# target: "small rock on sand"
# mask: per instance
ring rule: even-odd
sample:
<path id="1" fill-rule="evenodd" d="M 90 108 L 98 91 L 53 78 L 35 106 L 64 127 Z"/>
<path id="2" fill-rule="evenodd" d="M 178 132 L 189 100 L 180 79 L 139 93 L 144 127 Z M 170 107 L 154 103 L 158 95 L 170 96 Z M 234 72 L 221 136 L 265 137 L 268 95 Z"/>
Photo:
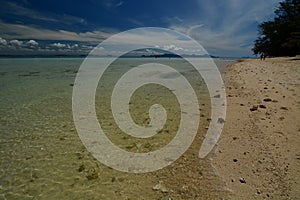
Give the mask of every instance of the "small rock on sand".
<path id="1" fill-rule="evenodd" d="M 152 188 L 153 190 L 160 191 L 164 193 L 168 192 L 168 189 L 163 185 L 163 181 L 159 181 L 159 183 Z"/>
<path id="2" fill-rule="evenodd" d="M 260 107 L 258 108 L 262 108 L 265 109 L 266 107 L 266 106 L 262 104 L 258 106 Z"/>
<path id="3" fill-rule="evenodd" d="M 250 111 L 254 111 L 258 110 L 258 106 L 252 106 L 254 107 L 250 108 Z"/>
<path id="4" fill-rule="evenodd" d="M 262 100 L 266 102 L 271 102 L 273 100 L 270 98 L 266 98 Z"/>
<path id="5" fill-rule="evenodd" d="M 246 183 L 246 180 L 244 178 L 240 178 L 239 181 L 242 183 Z"/>
<path id="6" fill-rule="evenodd" d="M 284 110 L 288 110 L 288 108 L 286 107 L 280 107 L 280 109 Z"/>

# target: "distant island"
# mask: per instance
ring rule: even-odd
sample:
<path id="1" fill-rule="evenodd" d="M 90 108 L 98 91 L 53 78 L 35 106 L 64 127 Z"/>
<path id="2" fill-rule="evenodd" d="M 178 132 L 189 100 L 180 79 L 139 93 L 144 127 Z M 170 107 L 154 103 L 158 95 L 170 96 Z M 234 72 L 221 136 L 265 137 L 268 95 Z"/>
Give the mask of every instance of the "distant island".
<path id="1" fill-rule="evenodd" d="M 143 55 L 140 57 L 150 57 L 154 58 L 152 57 L 157 58 L 166 58 L 164 57 L 171 58 L 178 58 L 182 57 L 176 54 L 155 54 L 153 55 Z"/>
<path id="2" fill-rule="evenodd" d="M 188 57 L 203 58 L 219 58 L 218 56 L 214 56 L 206 54 L 202 55 L 182 55 L 182 56 L 175 54 L 167 53 L 163 53 L 165 54 L 159 54 L 147 55 L 143 55 L 140 57 L 147 58 L 151 57 L 154 58 L 152 57 L 157 58 L 175 58 Z"/>
<path id="3" fill-rule="evenodd" d="M 191 55 L 185 54 L 187 55 L 181 55 L 169 53 L 164 53 L 162 54 L 156 54 L 144 55 L 146 54 L 141 55 L 137 54 L 138 55 L 130 54 L 125 54 L 120 57 L 123 58 L 179 58 L 183 57 L 198 58 L 222 58 L 222 57 L 205 54 L 203 55 Z M 32 55 L 29 54 L 25 55 L 0 55 L 0 58 L 84 58 L 88 56 L 90 56 L 87 54 L 77 54 L 79 55 L 73 54 L 40 54 Z M 114 57 L 113 55 L 99 56 L 94 56 L 90 55 L 92 57 Z"/>
<path id="4" fill-rule="evenodd" d="M 34 55 L 36 54 L 29 55 L 31 54 L 25 55 L 13 55 L 7 54 L 9 55 L 0 55 L 0 58 L 83 58 L 87 57 L 87 54 L 69 55 L 71 54 L 56 54 L 58 55 L 50 54 L 38 54 Z"/>

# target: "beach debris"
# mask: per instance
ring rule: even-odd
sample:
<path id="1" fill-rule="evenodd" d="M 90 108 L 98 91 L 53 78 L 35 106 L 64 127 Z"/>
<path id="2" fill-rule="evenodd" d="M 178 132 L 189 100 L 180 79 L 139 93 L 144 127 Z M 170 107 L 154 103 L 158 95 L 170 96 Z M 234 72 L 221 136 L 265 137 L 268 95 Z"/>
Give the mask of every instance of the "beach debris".
<path id="1" fill-rule="evenodd" d="M 279 116 L 279 120 L 281 120 L 281 121 L 285 119 L 285 117 L 281 116 L 280 118 Z"/>
<path id="2" fill-rule="evenodd" d="M 137 149 L 140 149 L 142 145 L 141 143 L 137 143 L 135 144 Z"/>
<path id="3" fill-rule="evenodd" d="M 258 195 L 262 193 L 263 192 L 259 189 L 257 189 L 256 191 L 256 195 L 257 193 Z"/>
<path id="4" fill-rule="evenodd" d="M 226 121 L 222 118 L 218 118 L 218 123 L 222 124 L 223 123 Z"/>
<path id="5" fill-rule="evenodd" d="M 237 162 L 238 160 L 237 159 L 233 159 L 233 162 Z"/>
<path id="6" fill-rule="evenodd" d="M 159 183 L 152 188 L 152 189 L 156 191 L 160 191 L 164 193 L 168 192 L 168 189 L 163 185 L 163 181 L 159 181 Z"/>
<path id="7" fill-rule="evenodd" d="M 92 170 L 89 170 L 88 174 L 86 176 L 87 179 L 90 180 L 97 179 L 99 176 L 100 175 L 99 172 L 98 172 L 94 169 L 90 169 Z"/>
<path id="8" fill-rule="evenodd" d="M 84 152 L 76 152 L 75 154 L 76 156 L 79 160 L 84 158 L 86 156 L 82 153 Z"/>
<path id="9" fill-rule="evenodd" d="M 74 86 L 74 84 L 72 83 L 70 84 L 68 85 L 70 86 Z"/>
<path id="10" fill-rule="evenodd" d="M 214 98 L 220 98 L 222 96 L 219 94 L 217 95 L 215 95 Z"/>
<path id="11" fill-rule="evenodd" d="M 81 164 L 78 169 L 78 172 L 81 172 L 85 170 L 85 165 L 83 164 Z"/>
<path id="12" fill-rule="evenodd" d="M 258 110 L 258 106 L 252 106 L 252 108 L 250 108 L 250 111 L 254 111 Z"/>
<path id="13" fill-rule="evenodd" d="M 238 180 L 242 183 L 246 183 L 246 182 L 245 178 L 241 178 Z"/>
<path id="14" fill-rule="evenodd" d="M 62 136 L 64 137 L 60 137 L 59 140 L 64 141 L 62 140 L 66 140 L 66 137 Z"/>
<path id="15" fill-rule="evenodd" d="M 130 145 L 126 145 L 125 148 L 127 149 L 131 149 L 137 146 L 134 144 L 128 144 Z"/>
<path id="16" fill-rule="evenodd" d="M 238 137 L 235 136 L 231 139 L 235 140 L 239 138 Z"/>
<path id="17" fill-rule="evenodd" d="M 259 107 L 260 108 L 266 109 L 266 106 L 262 104 L 260 104 Z"/>
<path id="18" fill-rule="evenodd" d="M 25 160 L 28 160 L 34 157 L 31 155 L 28 156 L 27 157 L 26 155 Z"/>
<path id="19" fill-rule="evenodd" d="M 273 100 L 270 98 L 266 98 L 262 100 L 265 102 L 271 102 Z"/>
<path id="20" fill-rule="evenodd" d="M 152 144 L 148 142 L 145 144 L 144 143 L 144 148 L 151 149 L 152 148 Z"/>
<path id="21" fill-rule="evenodd" d="M 284 110 L 288 110 L 288 108 L 286 107 L 280 107 L 280 109 Z"/>

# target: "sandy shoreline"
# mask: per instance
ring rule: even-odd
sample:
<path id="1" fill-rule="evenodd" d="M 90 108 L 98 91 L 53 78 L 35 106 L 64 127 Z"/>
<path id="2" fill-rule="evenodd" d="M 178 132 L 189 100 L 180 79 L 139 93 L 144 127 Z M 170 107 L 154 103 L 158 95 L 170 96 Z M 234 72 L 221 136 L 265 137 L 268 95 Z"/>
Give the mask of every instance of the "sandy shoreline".
<path id="1" fill-rule="evenodd" d="M 228 66 L 224 76 L 228 83 L 226 88 L 228 105 L 226 122 L 220 139 L 218 143 L 218 150 L 214 160 L 214 164 L 220 175 L 226 183 L 227 187 L 232 191 L 231 199 L 259 199 L 263 198 L 280 199 L 296 199 L 300 197 L 300 153 L 299 149 L 300 141 L 300 126 L 299 122 L 300 114 L 300 94 L 299 90 L 300 80 L 300 60 L 296 60 L 291 58 L 271 58 L 264 61 L 257 59 L 248 59 Z"/>

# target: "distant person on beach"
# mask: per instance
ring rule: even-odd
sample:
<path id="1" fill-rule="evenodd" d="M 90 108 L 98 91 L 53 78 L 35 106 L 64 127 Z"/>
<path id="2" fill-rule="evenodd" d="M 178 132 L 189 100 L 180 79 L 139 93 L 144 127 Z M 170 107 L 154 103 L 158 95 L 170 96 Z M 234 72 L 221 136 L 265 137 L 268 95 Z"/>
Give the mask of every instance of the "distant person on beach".
<path id="1" fill-rule="evenodd" d="M 260 55 L 260 59 L 262 60 L 266 60 L 265 59 L 267 56 L 267 54 L 263 53 Z"/>

